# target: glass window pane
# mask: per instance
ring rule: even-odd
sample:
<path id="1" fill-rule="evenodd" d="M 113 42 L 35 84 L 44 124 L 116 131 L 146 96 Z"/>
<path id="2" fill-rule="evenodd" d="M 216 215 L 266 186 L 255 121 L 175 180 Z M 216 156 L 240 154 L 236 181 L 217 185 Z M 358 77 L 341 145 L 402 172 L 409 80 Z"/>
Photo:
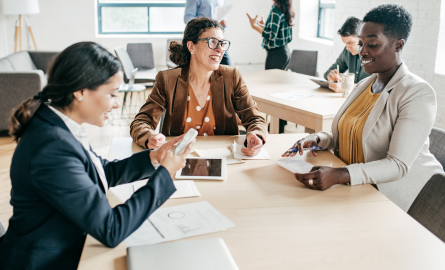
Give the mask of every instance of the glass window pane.
<path id="1" fill-rule="evenodd" d="M 148 7 L 102 7 L 102 32 L 148 32 Z"/>
<path id="2" fill-rule="evenodd" d="M 336 2 L 336 0 L 320 0 L 320 4 L 335 4 Z"/>
<path id="3" fill-rule="evenodd" d="M 333 39 L 334 31 L 334 16 L 335 10 L 333 9 L 323 9 L 321 10 L 320 19 L 320 34 L 319 32 L 320 37 L 328 38 L 329 39 Z"/>
<path id="4" fill-rule="evenodd" d="M 185 25 L 183 20 L 184 16 L 185 8 L 183 7 L 150 7 L 150 16 L 149 20 L 150 24 L 150 32 L 183 32 L 185 28 Z"/>

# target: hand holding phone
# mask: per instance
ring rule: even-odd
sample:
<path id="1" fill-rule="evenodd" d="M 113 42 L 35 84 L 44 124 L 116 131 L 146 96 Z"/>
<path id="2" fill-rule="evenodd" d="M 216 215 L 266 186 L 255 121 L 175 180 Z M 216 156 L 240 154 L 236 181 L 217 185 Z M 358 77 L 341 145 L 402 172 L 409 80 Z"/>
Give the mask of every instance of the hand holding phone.
<path id="1" fill-rule="evenodd" d="M 192 128 L 190 129 L 189 129 L 182 139 L 175 148 L 174 150 L 174 154 L 177 155 L 182 154 L 190 142 L 194 140 L 198 134 L 198 131 Z"/>

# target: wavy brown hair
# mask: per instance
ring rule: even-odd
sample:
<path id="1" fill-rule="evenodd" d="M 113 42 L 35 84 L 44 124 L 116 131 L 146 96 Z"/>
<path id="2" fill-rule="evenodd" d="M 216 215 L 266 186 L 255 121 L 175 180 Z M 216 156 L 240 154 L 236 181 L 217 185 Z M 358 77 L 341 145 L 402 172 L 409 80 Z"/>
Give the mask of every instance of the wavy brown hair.
<path id="1" fill-rule="evenodd" d="M 181 67 L 189 65 L 191 57 L 190 51 L 188 49 L 187 45 L 188 41 L 192 41 L 195 45 L 197 43 L 197 39 L 199 39 L 200 35 L 210 28 L 219 28 L 224 31 L 223 27 L 216 21 L 205 17 L 196 18 L 188 22 L 186 27 L 184 31 L 184 36 L 182 42 L 182 44 L 176 41 L 172 41 L 169 46 L 169 50 L 170 54 L 169 57 L 172 62 Z"/>
<path id="2" fill-rule="evenodd" d="M 293 26 L 292 22 L 294 17 L 295 17 L 295 13 L 292 6 L 292 0 L 274 0 L 274 3 L 277 8 L 286 16 L 286 20 L 290 26 Z"/>
<path id="3" fill-rule="evenodd" d="M 35 96 L 25 101 L 13 109 L 12 113 L 9 120 L 9 133 L 17 142 L 29 124 L 35 112 L 39 107 L 43 103 L 59 108 L 65 108 L 70 106 L 74 99 L 74 92 L 84 89 L 95 90 L 100 86 L 108 82 L 109 79 L 118 72 L 122 70 L 122 66 L 118 59 L 101 46 L 93 42 L 80 42 L 70 46 L 60 53 L 56 57 L 48 71 L 48 84 Z"/>

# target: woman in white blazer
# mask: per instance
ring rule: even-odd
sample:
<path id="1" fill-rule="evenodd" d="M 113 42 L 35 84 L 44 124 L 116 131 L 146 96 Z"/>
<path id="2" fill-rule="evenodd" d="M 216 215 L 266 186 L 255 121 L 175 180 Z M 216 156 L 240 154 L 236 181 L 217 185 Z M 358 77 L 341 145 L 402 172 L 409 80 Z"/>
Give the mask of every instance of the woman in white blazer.
<path id="1" fill-rule="evenodd" d="M 293 156 L 292 149 L 298 148 L 301 155 L 303 148 L 317 145 L 326 150 L 331 150 L 348 165 L 342 168 L 314 167 L 308 174 L 296 174 L 296 178 L 306 186 L 313 189 L 324 190 L 335 184 L 373 184 L 386 196 L 406 212 L 423 187 L 433 174 L 443 172 L 442 166 L 429 151 L 429 135 L 434 123 L 437 105 L 434 89 L 421 78 L 410 72 L 400 56 L 412 28 L 412 16 L 401 6 L 389 4 L 376 7 L 365 15 L 364 24 L 359 35 L 360 55 L 365 72 L 373 75 L 359 82 L 334 119 L 332 125 L 332 133 L 324 132 L 312 134 L 297 142 L 282 156 Z M 316 156 L 316 151 L 311 152 Z"/>

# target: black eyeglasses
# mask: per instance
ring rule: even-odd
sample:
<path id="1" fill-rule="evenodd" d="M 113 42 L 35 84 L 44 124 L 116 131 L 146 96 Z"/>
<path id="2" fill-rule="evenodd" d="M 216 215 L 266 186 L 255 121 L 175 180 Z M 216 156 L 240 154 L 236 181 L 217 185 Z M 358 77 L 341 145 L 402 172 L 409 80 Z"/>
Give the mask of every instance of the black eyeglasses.
<path id="1" fill-rule="evenodd" d="M 220 40 L 216 38 L 210 37 L 212 38 L 198 39 L 195 41 L 207 41 L 208 45 L 208 46 L 210 49 L 214 49 L 218 48 L 219 44 L 221 44 L 221 47 L 223 51 L 227 51 L 229 49 L 231 42 L 227 40 Z"/>

